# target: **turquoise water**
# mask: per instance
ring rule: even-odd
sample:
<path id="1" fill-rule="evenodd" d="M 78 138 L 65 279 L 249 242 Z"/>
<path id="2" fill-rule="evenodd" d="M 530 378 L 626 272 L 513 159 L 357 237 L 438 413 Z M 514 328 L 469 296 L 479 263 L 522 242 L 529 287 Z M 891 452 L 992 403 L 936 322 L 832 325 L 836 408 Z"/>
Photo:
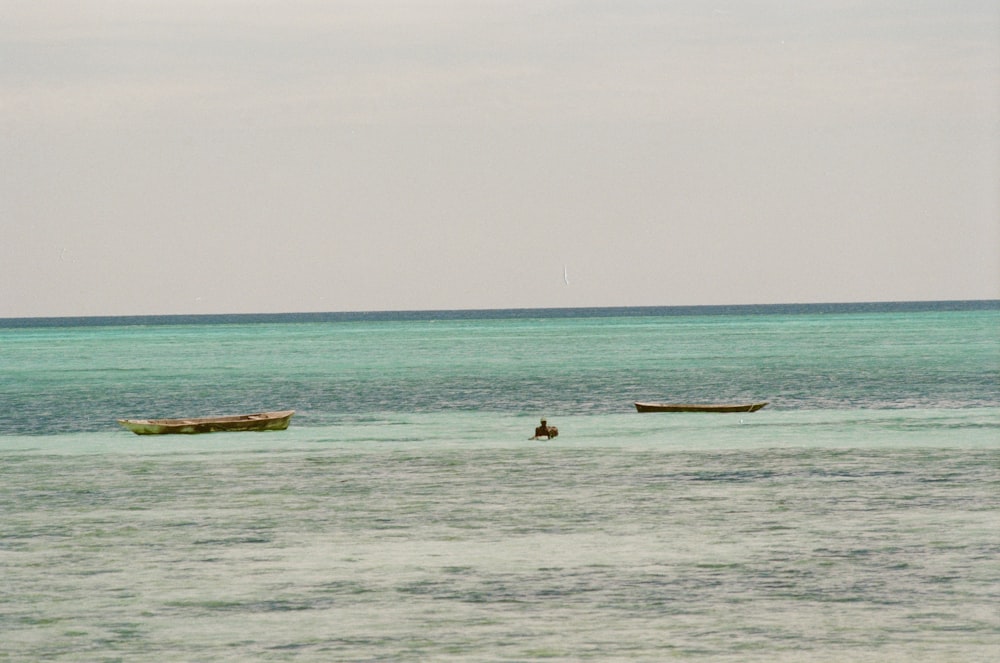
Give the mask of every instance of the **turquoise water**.
<path id="1" fill-rule="evenodd" d="M 472 660 L 993 661 L 1000 650 L 1000 309 L 993 303 L 863 308 L 465 313 L 0 322 L 0 575 L 0 660 L 350 660 Z M 139 438 L 116 426 L 117 417 L 185 416 L 296 408 L 289 431 Z M 752 415 L 636 414 L 634 400 L 720 401 L 769 400 L 769 407 Z M 560 427 L 560 437 L 546 443 L 527 440 L 542 415 Z"/>

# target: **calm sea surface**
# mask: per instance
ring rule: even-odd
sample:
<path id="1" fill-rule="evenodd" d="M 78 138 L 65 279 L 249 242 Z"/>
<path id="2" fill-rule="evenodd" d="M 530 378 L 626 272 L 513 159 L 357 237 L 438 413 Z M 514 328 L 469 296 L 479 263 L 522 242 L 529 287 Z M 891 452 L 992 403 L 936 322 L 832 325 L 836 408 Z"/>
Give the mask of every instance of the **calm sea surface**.
<path id="1" fill-rule="evenodd" d="M 1000 303 L 949 303 L 699 309 L 627 309 L 34 320 L 0 321 L 0 661 L 663 661 L 1000 661 Z M 138 437 L 119 427 L 114 420 L 273 410 L 297 410 L 287 432 Z M 768 400 L 770 406 L 754 414 L 637 414 L 635 400 L 703 402 Z M 553 441 L 528 441 L 541 416 L 561 429 Z"/>

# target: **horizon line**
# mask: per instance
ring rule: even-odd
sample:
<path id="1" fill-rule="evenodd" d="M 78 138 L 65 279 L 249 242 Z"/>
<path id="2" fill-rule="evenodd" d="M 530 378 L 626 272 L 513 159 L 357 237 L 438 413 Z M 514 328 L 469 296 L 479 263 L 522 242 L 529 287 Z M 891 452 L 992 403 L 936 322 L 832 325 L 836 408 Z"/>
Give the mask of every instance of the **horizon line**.
<path id="1" fill-rule="evenodd" d="M 752 312 L 760 314 L 774 314 L 798 312 L 916 312 L 951 310 L 985 310 L 1000 309 L 1000 299 L 962 299 L 958 300 L 878 300 L 858 302 L 812 302 L 757 304 L 638 305 L 608 306 L 421 309 L 256 312 L 78 315 L 0 317 L 0 327 L 53 326 L 77 321 L 82 326 L 99 326 L 103 324 L 169 324 L 181 320 L 262 322 L 294 317 L 348 321 L 372 318 L 415 320 L 454 319 L 492 319 L 536 317 L 615 317 L 629 312 L 633 315 L 717 315 L 738 312 Z"/>

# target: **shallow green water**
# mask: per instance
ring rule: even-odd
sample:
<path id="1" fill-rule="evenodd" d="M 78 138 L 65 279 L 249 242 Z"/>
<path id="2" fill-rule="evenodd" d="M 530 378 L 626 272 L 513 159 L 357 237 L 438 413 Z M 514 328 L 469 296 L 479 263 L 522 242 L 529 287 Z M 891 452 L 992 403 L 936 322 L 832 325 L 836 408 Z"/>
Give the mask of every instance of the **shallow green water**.
<path id="1" fill-rule="evenodd" d="M 575 318 L 456 319 L 0 328 L 0 402 L 6 417 L 0 453 L 0 660 L 351 660 L 473 660 L 992 661 L 1000 649 L 1000 386 L 1000 313 L 991 310 Z M 286 408 L 299 411 L 287 432 L 139 438 L 116 426 L 115 417 L 188 415 Z M 638 415 L 632 400 L 770 400 L 760 413 L 732 415 Z M 527 441 L 540 415 L 559 426 L 561 435 L 550 442 Z"/>

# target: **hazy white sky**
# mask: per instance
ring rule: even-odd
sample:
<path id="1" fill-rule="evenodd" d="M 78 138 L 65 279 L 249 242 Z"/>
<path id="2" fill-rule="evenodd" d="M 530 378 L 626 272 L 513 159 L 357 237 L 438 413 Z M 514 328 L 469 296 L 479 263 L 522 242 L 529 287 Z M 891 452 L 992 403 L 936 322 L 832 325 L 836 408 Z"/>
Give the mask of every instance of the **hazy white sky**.
<path id="1" fill-rule="evenodd" d="M 1 0 L 0 13 L 0 317 L 81 315 L 808 302 L 1000 298 L 1000 7 L 995 0 L 718 0 L 501 1 L 257 0 Z"/>

